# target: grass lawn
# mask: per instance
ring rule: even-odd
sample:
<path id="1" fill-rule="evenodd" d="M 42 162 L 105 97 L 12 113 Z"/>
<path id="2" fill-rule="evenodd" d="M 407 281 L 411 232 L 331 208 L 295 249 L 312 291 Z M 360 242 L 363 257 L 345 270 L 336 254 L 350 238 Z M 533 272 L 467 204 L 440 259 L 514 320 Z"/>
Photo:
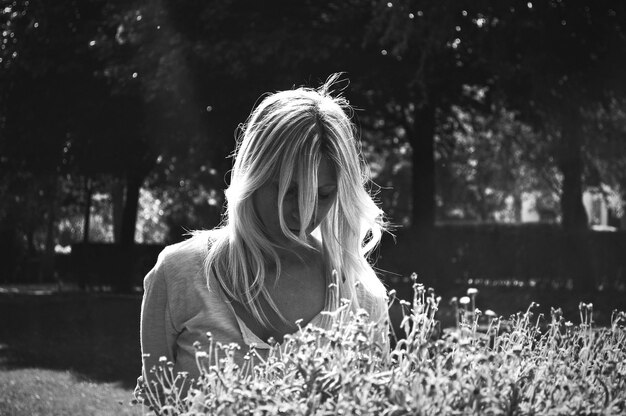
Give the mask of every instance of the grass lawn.
<path id="1" fill-rule="evenodd" d="M 141 295 L 122 296 L 106 294 L 69 292 L 61 293 L 12 291 L 0 288 L 0 382 L 0 415 L 142 415 L 142 408 L 129 406 L 136 378 L 140 373 L 139 316 Z M 562 307 L 566 318 L 578 323 L 578 302 L 594 302 L 594 318 L 600 324 L 607 325 L 613 309 L 626 310 L 626 294 L 606 291 L 591 294 L 509 287 L 481 287 L 476 306 L 482 310 L 491 309 L 504 316 L 527 308 L 532 300 L 541 304 L 537 312 L 549 313 L 550 306 Z M 443 293 L 438 315 L 444 327 L 454 324 L 454 315 L 448 303 L 451 296 L 463 296 L 468 286 L 459 286 Z"/>
<path id="2" fill-rule="evenodd" d="M 142 415 L 141 408 L 129 406 L 136 379 L 141 370 L 139 339 L 139 324 L 140 296 L 120 296 L 100 294 L 67 293 L 61 294 L 18 294 L 0 292 L 0 315 L 3 321 L 0 330 L 0 415 Z"/>
<path id="3" fill-rule="evenodd" d="M 50 370 L 41 368 L 24 368 L 22 369 L 3 369 L 0 373 L 0 415 L 98 415 L 143 415 L 142 410 L 139 406 L 132 407 L 128 405 L 130 390 L 117 383 L 112 383 L 89 381 L 69 371 Z"/>

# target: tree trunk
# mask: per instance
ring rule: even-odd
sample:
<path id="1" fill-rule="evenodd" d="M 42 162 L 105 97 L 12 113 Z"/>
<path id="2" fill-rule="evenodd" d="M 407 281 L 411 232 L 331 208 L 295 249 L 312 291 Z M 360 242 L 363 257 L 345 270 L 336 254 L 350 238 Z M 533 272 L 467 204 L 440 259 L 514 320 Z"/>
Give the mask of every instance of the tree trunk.
<path id="1" fill-rule="evenodd" d="M 121 237 L 122 221 L 124 205 L 124 186 L 123 181 L 115 177 L 111 183 L 112 212 L 113 223 L 113 227 L 114 243 L 121 243 Z"/>
<path id="2" fill-rule="evenodd" d="M 594 278 L 589 258 L 590 254 L 585 231 L 588 227 L 588 218 L 582 200 L 582 132 L 581 127 L 577 120 L 576 114 L 566 119 L 563 124 L 558 159 L 561 172 L 563 176 L 563 181 L 561 199 L 562 225 L 565 235 L 566 255 L 565 262 L 566 272 L 573 280 L 576 289 L 587 292 L 595 289 Z"/>
<path id="3" fill-rule="evenodd" d="M 144 177 L 136 172 L 129 172 L 126 177 L 127 179 L 125 201 L 122 218 L 122 224 L 119 243 L 118 245 L 119 251 L 120 266 L 117 272 L 114 286 L 115 292 L 128 293 L 132 290 L 132 284 L 131 280 L 133 275 L 134 256 L 135 232 L 138 209 L 138 205 L 140 189 Z"/>
<path id="4" fill-rule="evenodd" d="M 54 183 L 50 188 L 52 195 L 46 195 L 48 199 L 47 202 L 48 207 L 46 221 L 46 235 L 44 251 L 39 269 L 38 278 L 38 282 L 41 283 L 53 280 L 54 276 L 55 239 L 56 208 L 57 188 L 56 178 L 54 178 Z"/>
<path id="5" fill-rule="evenodd" d="M 414 254 L 414 271 L 418 273 L 421 282 L 428 285 L 432 285 L 436 274 L 435 265 L 432 260 L 436 247 L 434 247 L 435 201 L 435 172 L 434 149 L 435 111 L 434 107 L 427 106 L 416 110 L 414 124 L 412 142 L 412 215 L 411 226 L 414 245 L 411 250 Z"/>
<path id="6" fill-rule="evenodd" d="M 18 235 L 17 222 L 11 212 L 9 212 L 4 218 L 0 218 L 0 258 L 3 258 L 0 262 L 0 283 L 7 283 L 14 282 L 17 272 L 20 259 L 22 253 L 20 249 Z"/>
<path id="7" fill-rule="evenodd" d="M 84 182 L 85 201 L 84 214 L 84 224 L 83 243 L 89 243 L 90 225 L 91 210 L 92 196 L 92 190 L 91 181 L 89 177 L 85 177 Z"/>
<path id="8" fill-rule="evenodd" d="M 32 257 L 36 255 L 37 250 L 35 244 L 35 230 L 34 228 L 30 223 L 26 231 L 27 245 L 27 255 L 28 257 Z"/>
<path id="9" fill-rule="evenodd" d="M 620 200 L 622 211 L 621 217 L 619 217 L 618 222 L 618 226 L 620 230 L 626 230 L 626 180 L 622 180 L 624 181 L 620 181 L 619 185 L 622 191 L 620 194 Z"/>
<path id="10" fill-rule="evenodd" d="M 518 224 L 522 222 L 522 194 L 519 192 L 515 192 L 514 199 L 514 222 Z"/>
<path id="11" fill-rule="evenodd" d="M 562 226 L 565 230 L 569 231 L 584 230 L 588 228 L 588 218 L 582 200 L 582 157 L 581 153 L 582 145 L 581 129 L 579 124 L 573 120 L 575 119 L 565 120 L 560 138 L 559 159 L 559 167 L 563 176 L 563 181 L 561 198 Z"/>
<path id="12" fill-rule="evenodd" d="M 133 245 L 135 241 L 135 232 L 138 209 L 138 204 L 140 189 L 143 179 L 141 176 L 131 173 L 127 175 L 127 179 L 125 201 L 122 217 L 122 224 L 120 236 L 120 243 L 123 245 Z"/>
<path id="13" fill-rule="evenodd" d="M 412 155 L 412 226 L 416 233 L 429 233 L 433 229 L 435 222 L 435 171 L 434 148 L 435 114 L 435 108 L 427 104 L 425 107 L 417 109 L 415 115 L 412 143 L 413 150 Z"/>

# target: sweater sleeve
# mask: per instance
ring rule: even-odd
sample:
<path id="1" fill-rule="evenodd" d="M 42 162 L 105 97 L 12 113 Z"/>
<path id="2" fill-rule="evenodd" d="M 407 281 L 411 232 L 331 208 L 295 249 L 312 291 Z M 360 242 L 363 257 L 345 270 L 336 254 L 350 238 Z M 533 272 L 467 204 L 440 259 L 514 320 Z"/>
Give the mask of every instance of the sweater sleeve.
<path id="1" fill-rule="evenodd" d="M 383 357 L 384 361 L 388 361 L 389 357 L 390 341 L 389 336 L 390 320 L 388 302 L 386 295 L 385 297 L 375 297 L 374 300 L 373 310 L 375 311 L 374 316 L 372 320 L 378 325 L 379 331 L 376 341 L 378 341 L 382 347 Z"/>
<path id="2" fill-rule="evenodd" d="M 176 362 L 175 348 L 177 333 L 171 318 L 166 269 L 163 263 L 163 254 L 161 254 L 154 268 L 144 277 L 144 292 L 141 311 L 140 336 L 143 368 L 142 375 L 150 380 L 150 371 L 153 366 L 158 365 L 159 357 L 165 357 L 169 361 Z"/>
<path id="3" fill-rule="evenodd" d="M 376 325 L 372 335 L 372 341 L 380 347 L 382 355 L 383 361 L 387 362 L 389 358 L 390 341 L 389 337 L 390 321 L 387 292 L 381 282 L 377 281 L 377 284 L 370 288 L 366 288 L 362 285 L 357 286 L 357 291 L 360 302 L 360 307 L 366 310 L 369 315 L 369 320 Z"/>

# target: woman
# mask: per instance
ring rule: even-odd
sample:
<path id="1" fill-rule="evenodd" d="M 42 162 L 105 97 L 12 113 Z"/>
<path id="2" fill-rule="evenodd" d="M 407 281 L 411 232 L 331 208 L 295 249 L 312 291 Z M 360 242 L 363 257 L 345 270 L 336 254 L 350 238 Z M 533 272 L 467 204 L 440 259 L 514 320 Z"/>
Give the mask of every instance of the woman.
<path id="1" fill-rule="evenodd" d="M 234 342 L 243 346 L 235 355 L 235 361 L 241 362 L 249 344 L 256 344 L 257 351 L 267 350 L 270 336 L 280 342 L 284 335 L 298 331 L 295 321 L 330 328 L 332 317 L 321 312 L 336 310 L 340 298 L 350 299 L 352 310 L 365 309 L 371 319 L 384 325 L 388 318 L 385 290 L 365 257 L 378 244 L 383 226 L 383 215 L 366 190 L 367 181 L 363 173 L 354 128 L 346 112 L 349 108 L 345 99 L 330 96 L 329 89 L 338 76 L 333 76 L 318 90 L 300 88 L 268 95 L 253 111 L 244 127 L 236 150 L 230 185 L 226 191 L 227 212 L 222 225 L 217 229 L 195 233 L 189 240 L 166 248 L 160 255 L 156 265 L 145 278 L 141 320 L 141 344 L 144 357 L 144 377 L 162 355 L 173 362 L 175 371 L 185 371 L 197 377 L 194 342 L 207 343 L 206 333 L 211 332 L 213 340 L 225 344 Z M 389 342 L 386 331 L 380 335 L 384 343 Z"/>

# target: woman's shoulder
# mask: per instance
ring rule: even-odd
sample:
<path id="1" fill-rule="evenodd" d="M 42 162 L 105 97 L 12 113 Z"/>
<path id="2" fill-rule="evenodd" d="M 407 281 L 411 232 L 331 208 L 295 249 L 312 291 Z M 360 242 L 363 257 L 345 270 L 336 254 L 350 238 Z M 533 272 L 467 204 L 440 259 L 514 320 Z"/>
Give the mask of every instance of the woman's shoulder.
<path id="1" fill-rule="evenodd" d="M 166 246 L 161 252 L 153 269 L 146 277 L 154 285 L 164 285 L 169 293 L 176 293 L 183 294 L 197 289 L 206 285 L 205 263 L 211 246 L 214 242 L 216 238 L 216 234 L 214 230 L 206 230 L 190 232 L 190 237 L 181 242 Z"/>
<path id="2" fill-rule="evenodd" d="M 183 241 L 166 246 L 159 255 L 159 260 L 168 265 L 187 261 L 194 258 L 206 255 L 209 245 L 209 235 L 210 231 L 203 231 L 199 232 L 194 232 L 190 237 Z"/>
<path id="3" fill-rule="evenodd" d="M 157 262 L 157 267 L 163 269 L 168 275 L 187 274 L 202 267 L 212 243 L 216 238 L 218 233 L 214 230 L 203 230 L 190 233 L 190 237 L 185 240 L 165 247 L 159 255 Z"/>
<path id="4" fill-rule="evenodd" d="M 373 272 L 369 279 L 361 279 L 359 283 L 356 286 L 356 292 L 358 299 L 359 306 L 367 311 L 373 319 L 377 319 L 386 312 L 388 301 L 387 289 Z"/>

